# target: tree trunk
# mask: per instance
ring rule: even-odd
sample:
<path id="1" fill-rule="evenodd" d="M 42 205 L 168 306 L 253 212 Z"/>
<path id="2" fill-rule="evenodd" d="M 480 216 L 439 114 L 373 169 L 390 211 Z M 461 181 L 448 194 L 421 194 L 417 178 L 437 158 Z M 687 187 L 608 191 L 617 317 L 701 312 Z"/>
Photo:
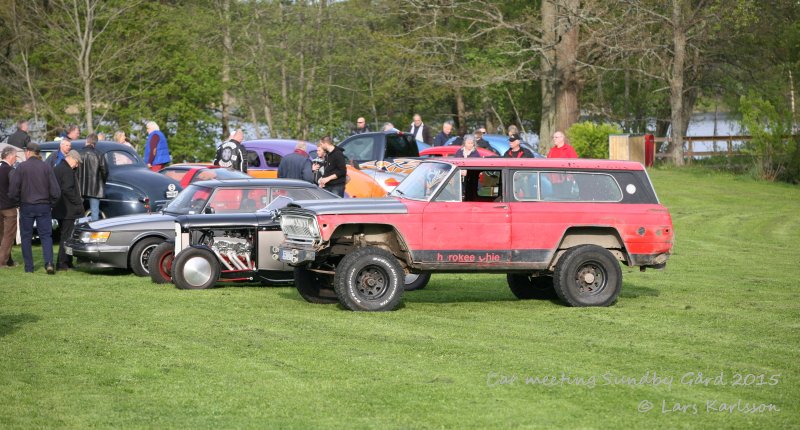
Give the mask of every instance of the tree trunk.
<path id="1" fill-rule="evenodd" d="M 222 124 L 222 139 L 225 140 L 230 133 L 229 122 L 229 110 L 231 103 L 231 97 L 229 89 L 230 83 L 230 73 L 231 69 L 230 62 L 233 53 L 230 26 L 230 0 L 223 0 L 222 5 L 222 28 L 223 44 L 222 79 L 222 85 L 223 89 L 222 100 L 221 118 Z"/>
<path id="2" fill-rule="evenodd" d="M 687 40 L 683 18 L 683 0 L 672 0 L 673 54 L 672 68 L 670 79 L 670 97 L 672 130 L 669 151 L 671 160 L 675 165 L 680 166 L 684 165 L 683 152 L 683 136 L 686 126 L 684 122 L 684 78 Z"/>
<path id="3" fill-rule="evenodd" d="M 460 87 L 456 87 L 455 90 L 456 101 L 458 124 L 459 122 L 459 127 L 466 127 L 466 110 L 462 92 Z"/>
<path id="4" fill-rule="evenodd" d="M 556 7 L 552 0 L 544 0 L 541 5 L 542 29 L 542 43 L 546 47 L 541 64 L 541 84 L 542 110 L 539 134 L 539 153 L 546 154 L 552 146 L 552 135 L 556 128 L 556 85 L 557 81 L 556 54 L 555 45 L 558 38 L 556 30 Z"/>
<path id="5" fill-rule="evenodd" d="M 579 97 L 582 87 L 582 83 L 578 75 L 578 67 L 577 60 L 579 36 L 579 23 L 577 18 L 580 7 L 580 0 L 561 0 L 561 13 L 566 16 L 559 17 L 557 27 L 560 39 L 556 46 L 557 83 L 556 92 L 556 99 L 557 109 L 555 122 L 557 130 L 565 132 L 571 125 L 578 121 L 579 115 Z"/>

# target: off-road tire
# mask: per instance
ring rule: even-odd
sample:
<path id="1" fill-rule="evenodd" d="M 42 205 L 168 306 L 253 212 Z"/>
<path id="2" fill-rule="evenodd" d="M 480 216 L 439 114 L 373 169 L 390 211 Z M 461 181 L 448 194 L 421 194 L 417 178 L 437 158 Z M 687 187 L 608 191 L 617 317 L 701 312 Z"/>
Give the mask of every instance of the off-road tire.
<path id="1" fill-rule="evenodd" d="M 129 256 L 129 264 L 134 274 L 144 277 L 149 275 L 148 262 L 153 250 L 165 240 L 163 238 L 155 237 L 147 237 L 137 242 L 131 249 Z"/>
<path id="2" fill-rule="evenodd" d="M 327 275 L 311 271 L 304 267 L 294 267 L 294 283 L 297 290 L 303 299 L 310 303 L 321 304 L 333 304 L 338 303 L 338 299 L 332 285 L 333 279 L 333 275 Z"/>
<path id="3" fill-rule="evenodd" d="M 217 282 L 219 278 L 221 270 L 219 261 L 214 253 L 208 249 L 197 247 L 193 247 L 185 249 L 178 253 L 173 262 L 172 269 L 172 278 L 173 282 L 178 289 L 205 289 L 213 287 Z"/>
<path id="4" fill-rule="evenodd" d="M 410 275 L 406 275 L 404 278 L 404 291 L 410 291 L 419 290 L 425 288 L 429 282 L 431 277 L 431 273 L 424 273 L 416 274 L 416 278 Z"/>
<path id="5" fill-rule="evenodd" d="M 160 284 L 172 283 L 172 278 L 171 271 L 174 258 L 174 241 L 165 241 L 157 246 L 151 253 L 148 262 L 148 269 L 150 277 L 153 283 Z"/>
<path id="6" fill-rule="evenodd" d="M 390 311 L 395 309 L 401 304 L 404 285 L 405 274 L 395 256 L 385 250 L 374 247 L 363 247 L 355 250 L 345 256 L 337 267 L 334 279 L 334 288 L 341 304 L 347 309 L 355 311 Z"/>
<path id="7" fill-rule="evenodd" d="M 511 291 L 518 299 L 525 300 L 535 299 L 538 300 L 549 300 L 557 298 L 554 288 L 553 276 L 535 276 L 524 274 L 507 274 L 507 282 Z"/>
<path id="8" fill-rule="evenodd" d="M 622 274 L 619 262 L 607 249 L 594 245 L 582 245 L 571 248 L 565 252 L 556 265 L 554 273 L 554 289 L 559 298 L 567 305 L 576 307 L 595 306 L 609 306 L 616 301 L 621 290 L 622 280 Z"/>

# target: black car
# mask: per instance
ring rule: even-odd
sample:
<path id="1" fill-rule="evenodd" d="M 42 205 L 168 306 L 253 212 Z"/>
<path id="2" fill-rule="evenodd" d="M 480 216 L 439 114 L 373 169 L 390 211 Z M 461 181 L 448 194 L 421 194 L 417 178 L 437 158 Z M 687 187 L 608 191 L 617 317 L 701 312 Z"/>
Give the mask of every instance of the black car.
<path id="1" fill-rule="evenodd" d="M 104 190 L 105 196 L 100 201 L 101 218 L 109 218 L 125 215 L 152 212 L 166 205 L 182 189 L 179 182 L 165 176 L 149 170 L 144 162 L 134 149 L 128 146 L 113 142 L 102 141 L 97 143 L 96 149 L 105 159 L 108 169 L 108 177 Z M 59 150 L 60 142 L 48 142 L 40 145 L 42 157 L 46 159 L 51 154 Z M 72 149 L 80 151 L 85 147 L 85 140 L 72 141 Z M 87 198 L 84 205 L 88 216 L 89 206 Z"/>
<path id="2" fill-rule="evenodd" d="M 132 215 L 77 224 L 73 236 L 64 243 L 67 254 L 77 257 L 79 264 L 97 268 L 112 268 L 129 269 L 139 276 L 149 275 L 148 262 L 153 251 L 161 244 L 175 237 L 175 217 L 182 215 L 223 213 L 251 213 L 265 207 L 277 196 L 287 196 L 297 200 L 308 200 L 336 197 L 313 184 L 304 181 L 284 179 L 232 179 L 193 182 L 185 189 L 160 213 Z"/>

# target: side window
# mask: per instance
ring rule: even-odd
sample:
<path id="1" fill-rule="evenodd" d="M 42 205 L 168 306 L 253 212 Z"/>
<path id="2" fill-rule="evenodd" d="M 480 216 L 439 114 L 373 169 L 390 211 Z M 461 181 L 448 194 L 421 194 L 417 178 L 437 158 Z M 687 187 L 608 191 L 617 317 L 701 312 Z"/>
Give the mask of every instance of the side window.
<path id="1" fill-rule="evenodd" d="M 605 202 L 618 202 L 622 200 L 622 192 L 617 182 L 611 175 L 595 173 L 544 172 L 540 174 L 541 199 L 547 201 L 582 201 Z"/>
<path id="2" fill-rule="evenodd" d="M 539 176 L 538 172 L 532 172 L 518 171 L 513 173 L 513 190 L 515 201 L 524 201 L 539 200 Z"/>
<path id="3" fill-rule="evenodd" d="M 350 161 L 354 160 L 356 161 L 371 160 L 375 157 L 373 153 L 375 147 L 374 142 L 375 139 L 371 136 L 356 138 L 345 143 L 341 146 L 344 152 L 346 159 Z"/>
<path id="4" fill-rule="evenodd" d="M 109 151 L 105 153 L 106 162 L 109 166 L 120 165 L 126 165 L 135 164 L 136 160 L 132 156 L 126 152 L 122 151 Z"/>
<path id="5" fill-rule="evenodd" d="M 248 166 L 249 167 L 261 167 L 261 162 L 257 152 L 249 150 L 246 151 L 246 155 Z"/>
<path id="6" fill-rule="evenodd" d="M 457 169 L 453 174 L 448 182 L 444 185 L 439 193 L 433 201 L 440 202 L 457 202 L 461 201 L 462 195 L 462 171 Z"/>
<path id="7" fill-rule="evenodd" d="M 273 188 L 271 192 L 271 201 L 280 196 L 285 196 L 290 198 L 293 200 L 303 200 L 316 199 L 308 190 L 299 188 L 288 188 L 284 189 L 278 188 Z"/>
<path id="8" fill-rule="evenodd" d="M 264 158 L 266 163 L 268 167 L 272 167 L 276 168 L 279 167 L 282 157 L 282 156 L 275 153 L 265 151 L 264 154 Z"/>
<path id="9" fill-rule="evenodd" d="M 411 137 L 410 135 L 390 135 L 386 137 L 386 143 L 385 158 L 412 157 L 418 157 L 419 155 L 418 147 L 416 143 Z"/>
<path id="10" fill-rule="evenodd" d="M 500 170 L 467 170 L 462 173 L 463 195 L 463 201 L 483 201 L 487 202 L 502 201 L 502 176 Z"/>

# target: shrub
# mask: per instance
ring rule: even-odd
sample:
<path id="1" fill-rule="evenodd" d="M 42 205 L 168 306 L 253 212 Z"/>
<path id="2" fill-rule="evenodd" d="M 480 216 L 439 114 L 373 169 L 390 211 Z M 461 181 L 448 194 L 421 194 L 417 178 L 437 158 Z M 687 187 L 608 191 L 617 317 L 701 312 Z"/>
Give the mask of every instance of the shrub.
<path id="1" fill-rule="evenodd" d="M 752 174 L 761 179 L 772 181 L 777 179 L 789 182 L 797 182 L 800 169 L 800 155 L 797 140 L 790 136 L 791 131 L 791 116 L 781 112 L 769 101 L 754 94 L 740 97 L 740 108 L 742 115 L 742 123 L 753 138 L 747 143 L 741 151 L 752 156 Z"/>
<path id="2" fill-rule="evenodd" d="M 566 133 L 572 145 L 580 157 L 585 158 L 598 158 L 603 159 L 608 158 L 609 150 L 609 135 L 622 133 L 622 129 L 618 125 L 606 123 L 601 124 L 597 124 L 587 121 L 586 122 L 576 123 L 571 126 Z"/>

